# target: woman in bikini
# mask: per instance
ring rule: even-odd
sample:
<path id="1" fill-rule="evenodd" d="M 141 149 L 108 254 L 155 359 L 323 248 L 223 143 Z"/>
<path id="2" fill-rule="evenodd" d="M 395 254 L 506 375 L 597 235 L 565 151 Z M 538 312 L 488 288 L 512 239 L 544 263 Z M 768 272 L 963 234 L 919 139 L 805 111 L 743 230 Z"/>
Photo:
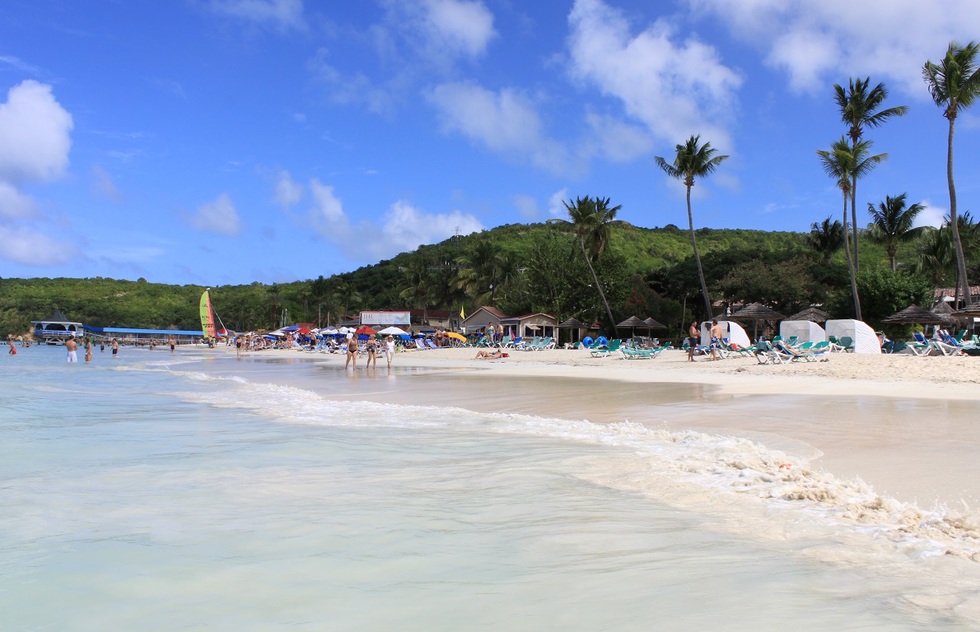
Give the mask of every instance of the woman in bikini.
<path id="1" fill-rule="evenodd" d="M 345 370 L 352 365 L 352 368 L 356 370 L 356 361 L 358 349 L 356 338 L 352 337 L 347 340 L 347 352 L 346 357 Z"/>
<path id="2" fill-rule="evenodd" d="M 371 368 L 373 366 L 376 370 L 377 350 L 377 342 L 374 338 L 370 338 L 366 346 L 367 354 L 367 368 Z"/>

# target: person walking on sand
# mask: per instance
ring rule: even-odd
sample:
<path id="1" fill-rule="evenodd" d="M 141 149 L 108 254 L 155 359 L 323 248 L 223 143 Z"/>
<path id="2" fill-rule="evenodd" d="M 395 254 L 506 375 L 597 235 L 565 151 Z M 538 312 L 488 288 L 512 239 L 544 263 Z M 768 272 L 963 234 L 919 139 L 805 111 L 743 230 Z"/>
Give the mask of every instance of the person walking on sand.
<path id="1" fill-rule="evenodd" d="M 77 363 L 77 350 L 78 346 L 73 336 L 66 340 L 65 345 L 67 352 L 67 363 Z"/>
<path id="2" fill-rule="evenodd" d="M 374 338 L 370 338 L 366 345 L 367 355 L 366 367 L 371 369 L 372 365 L 376 370 L 376 365 L 378 346 L 377 342 Z"/>
<path id="3" fill-rule="evenodd" d="M 90 338 L 86 338 L 84 347 L 85 351 L 85 362 L 87 363 L 92 361 L 93 353 L 93 346 L 92 342 Z"/>
<path id="4" fill-rule="evenodd" d="M 395 344 L 394 339 L 392 335 L 388 335 L 385 341 L 385 345 L 384 350 L 388 367 L 390 370 L 392 363 L 395 352 Z"/>
<path id="5" fill-rule="evenodd" d="M 711 360 L 716 360 L 720 359 L 720 352 L 721 342 L 723 335 L 722 329 L 716 318 L 712 322 L 712 326 L 710 330 L 710 344 L 709 346 L 711 354 Z"/>
<path id="6" fill-rule="evenodd" d="M 349 367 L 356 370 L 356 362 L 358 349 L 356 339 L 352 336 L 347 339 L 347 347 L 345 367 L 345 372 Z"/>
<path id="7" fill-rule="evenodd" d="M 688 344 L 688 355 L 689 361 L 693 362 L 699 334 L 698 324 L 697 321 L 692 321 L 689 329 Z"/>

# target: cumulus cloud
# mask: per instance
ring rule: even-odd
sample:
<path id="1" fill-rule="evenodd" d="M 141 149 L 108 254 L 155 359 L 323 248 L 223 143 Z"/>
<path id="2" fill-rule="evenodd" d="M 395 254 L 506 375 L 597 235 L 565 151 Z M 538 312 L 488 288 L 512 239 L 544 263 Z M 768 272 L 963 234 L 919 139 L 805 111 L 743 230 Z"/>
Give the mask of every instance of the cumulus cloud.
<path id="1" fill-rule="evenodd" d="M 189 223 L 197 230 L 232 236 L 237 235 L 240 231 L 240 219 L 230 196 L 223 192 L 215 201 L 203 204 L 198 208 L 197 212 L 189 218 Z"/>
<path id="2" fill-rule="evenodd" d="M 55 239 L 30 227 L 0 225 L 0 258 L 28 266 L 43 266 L 61 264 L 72 260 L 78 256 L 77 248 L 71 241 Z"/>
<path id="3" fill-rule="evenodd" d="M 413 250 L 423 244 L 437 243 L 455 234 L 467 234 L 485 229 L 475 216 L 456 210 L 440 214 L 427 213 L 402 200 L 396 201 L 375 220 L 367 220 L 355 223 L 351 221 L 333 187 L 325 184 L 314 178 L 309 183 L 312 205 L 306 218 L 322 237 L 337 246 L 346 256 L 359 261 L 387 258 L 406 251 Z"/>
<path id="4" fill-rule="evenodd" d="M 941 206 L 935 206 L 926 199 L 919 203 L 925 208 L 917 215 L 914 224 L 917 227 L 928 226 L 940 228 L 946 222 L 948 214 L 948 209 Z"/>
<path id="5" fill-rule="evenodd" d="M 71 145 L 72 117 L 56 100 L 49 85 L 27 79 L 8 90 L 6 102 L 0 104 L 0 221 L 6 222 L 0 225 L 0 258 L 27 265 L 50 265 L 67 261 L 78 255 L 77 250 L 70 242 L 53 238 L 30 226 L 13 223 L 36 217 L 36 203 L 22 188 L 27 185 L 48 182 L 62 177 L 67 169 Z"/>
<path id="6" fill-rule="evenodd" d="M 871 76 L 876 79 L 898 84 L 905 91 L 925 97 L 920 71 L 927 58 L 937 61 L 943 54 L 950 40 L 970 41 L 975 38 L 975 25 L 980 18 L 980 6 L 973 0 L 950 0 L 943 3 L 942 10 L 927 10 L 919 0 L 824 0 L 820 2 L 786 2 L 782 0 L 688 0 L 695 15 L 713 15 L 736 37 L 761 48 L 768 64 L 787 72 L 793 89 L 812 92 L 825 89 L 828 82 L 839 81 L 841 76 Z"/>
<path id="7" fill-rule="evenodd" d="M 418 5 L 422 12 L 421 19 L 424 25 L 424 31 L 429 38 L 428 46 L 438 51 L 455 53 L 471 57 L 482 55 L 485 51 L 490 40 L 496 35 L 493 25 L 493 15 L 481 2 L 461 0 L 425 0 Z"/>
<path id="8" fill-rule="evenodd" d="M 564 205 L 564 202 L 569 199 L 568 188 L 563 188 L 550 195 L 548 203 L 548 213 L 553 217 L 559 217 L 563 218 L 567 216 L 567 210 Z"/>
<path id="9" fill-rule="evenodd" d="M 214 12 L 238 18 L 260 25 L 268 25 L 280 31 L 305 29 L 305 22 L 303 16 L 303 0 L 212 0 L 211 7 Z"/>
<path id="10" fill-rule="evenodd" d="M 6 103 L 0 104 L 0 180 L 15 184 L 53 180 L 64 174 L 68 164 L 68 156 L 71 145 L 72 117 L 52 96 L 51 86 L 28 80 L 9 89 Z"/>
<path id="11" fill-rule="evenodd" d="M 563 173 L 570 168 L 568 150 L 559 143 L 547 137 L 543 124 L 532 100 L 517 90 L 505 88 L 495 92 L 474 84 L 462 83 L 450 83 L 437 86 L 428 95 L 429 101 L 437 109 L 444 133 L 456 132 L 497 152 L 529 160 L 534 165 L 556 173 Z"/>
<path id="12" fill-rule="evenodd" d="M 275 200 L 282 208 L 287 209 L 297 204 L 301 200 L 303 192 L 302 186 L 294 181 L 288 172 L 284 170 L 279 173 L 275 191 Z"/>
<path id="13" fill-rule="evenodd" d="M 515 194 L 512 199 L 515 206 L 523 217 L 530 220 L 535 220 L 538 216 L 538 207 L 536 199 L 530 195 L 520 194 Z"/>
<path id="14" fill-rule="evenodd" d="M 670 22 L 660 19 L 638 33 L 632 34 L 630 24 L 621 12 L 610 7 L 600 0 L 576 0 L 568 18 L 570 31 L 568 37 L 569 75 L 584 85 L 598 89 L 603 94 L 619 101 L 627 116 L 641 123 L 658 138 L 673 142 L 693 134 L 701 134 L 716 146 L 730 147 L 730 137 L 725 125 L 732 120 L 735 103 L 734 94 L 743 81 L 738 73 L 724 64 L 714 48 L 693 38 L 679 41 Z"/>

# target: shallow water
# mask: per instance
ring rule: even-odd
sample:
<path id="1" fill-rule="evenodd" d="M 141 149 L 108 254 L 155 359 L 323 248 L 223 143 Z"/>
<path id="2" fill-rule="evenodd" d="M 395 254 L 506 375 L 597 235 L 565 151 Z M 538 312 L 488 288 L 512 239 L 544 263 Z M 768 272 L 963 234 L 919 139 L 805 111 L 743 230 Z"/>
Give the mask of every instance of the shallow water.
<path id="1" fill-rule="evenodd" d="M 183 348 L 178 354 L 124 349 L 117 361 L 96 351 L 93 365 L 64 366 L 63 349 L 30 348 L 0 363 L 5 401 L 0 413 L 0 630 L 296 629 L 301 630 L 638 630 L 661 629 L 757 630 L 789 625 L 801 630 L 957 630 L 977 627 L 978 564 L 967 559 L 979 549 L 967 526 L 946 524 L 944 517 L 877 496 L 867 486 L 811 469 L 806 454 L 773 451 L 746 439 L 669 428 L 669 416 L 719 404 L 713 394 L 699 387 L 665 385 L 653 410 L 625 399 L 617 415 L 663 417 L 664 426 L 586 421 L 558 409 L 555 416 L 477 412 L 432 403 L 432 386 L 490 391 L 508 386 L 482 375 L 458 379 L 407 369 L 352 379 L 332 368 L 300 363 L 241 362 Z"/>

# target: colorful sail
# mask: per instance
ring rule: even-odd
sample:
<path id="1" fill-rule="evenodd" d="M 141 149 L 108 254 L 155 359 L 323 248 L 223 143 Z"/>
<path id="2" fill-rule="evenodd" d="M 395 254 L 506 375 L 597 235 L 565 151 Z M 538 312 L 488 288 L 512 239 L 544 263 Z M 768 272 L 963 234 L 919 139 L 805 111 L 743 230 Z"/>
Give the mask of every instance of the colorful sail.
<path id="1" fill-rule="evenodd" d="M 202 293 L 200 301 L 200 313 L 203 336 L 206 338 L 215 338 L 215 332 L 214 316 L 211 304 L 209 288 Z"/>

